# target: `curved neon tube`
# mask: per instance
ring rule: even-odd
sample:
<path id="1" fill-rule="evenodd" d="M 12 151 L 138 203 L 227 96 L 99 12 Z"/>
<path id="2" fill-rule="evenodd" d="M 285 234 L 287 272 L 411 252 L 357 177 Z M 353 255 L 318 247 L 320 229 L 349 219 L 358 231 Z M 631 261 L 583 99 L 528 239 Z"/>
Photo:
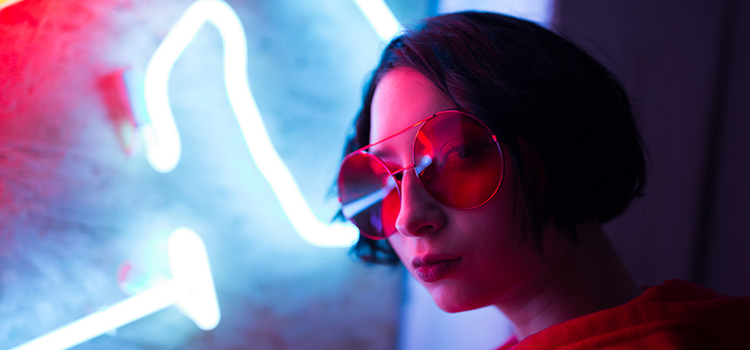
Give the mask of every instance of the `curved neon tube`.
<path id="1" fill-rule="evenodd" d="M 382 40 L 388 42 L 403 29 L 387 5 L 383 0 L 354 0 L 356 4 L 360 9 Z"/>
<path id="2" fill-rule="evenodd" d="M 175 305 L 201 329 L 208 330 L 215 328 L 220 320 L 220 312 L 208 259 L 204 243 L 196 233 L 186 227 L 175 230 L 170 236 L 168 243 L 170 267 L 173 279 L 66 325 L 30 341 L 13 348 L 11 350 L 60 350 L 72 347 L 170 306 Z"/>
<path id="3" fill-rule="evenodd" d="M 147 67 L 144 89 L 144 101 L 150 122 L 142 127 L 146 148 L 147 159 L 155 170 L 164 173 L 173 170 L 179 162 L 181 150 L 180 139 L 169 103 L 167 88 L 170 72 L 175 62 L 204 23 L 210 23 L 217 28 L 223 40 L 224 54 L 224 74 L 229 100 L 252 158 L 269 184 L 296 231 L 311 244 L 323 247 L 344 247 L 352 245 L 358 235 L 357 229 L 349 224 L 326 224 L 317 219 L 305 201 L 292 175 L 276 151 L 267 132 L 249 86 L 246 69 L 247 53 L 245 33 L 239 18 L 233 9 L 221 0 L 199 0 L 190 6 L 157 49 Z"/>

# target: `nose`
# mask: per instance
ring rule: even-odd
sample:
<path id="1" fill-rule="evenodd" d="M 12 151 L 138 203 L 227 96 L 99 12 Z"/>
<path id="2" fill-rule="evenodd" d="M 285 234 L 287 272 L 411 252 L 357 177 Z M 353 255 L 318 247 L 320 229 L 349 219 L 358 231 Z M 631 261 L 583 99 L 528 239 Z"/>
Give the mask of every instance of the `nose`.
<path id="1" fill-rule="evenodd" d="M 415 237 L 429 235 L 441 229 L 445 223 L 445 218 L 444 207 L 433 198 L 430 195 L 420 182 L 413 168 L 404 171 L 400 187 L 401 205 L 399 213 L 396 220 L 396 230 L 404 236 Z"/>

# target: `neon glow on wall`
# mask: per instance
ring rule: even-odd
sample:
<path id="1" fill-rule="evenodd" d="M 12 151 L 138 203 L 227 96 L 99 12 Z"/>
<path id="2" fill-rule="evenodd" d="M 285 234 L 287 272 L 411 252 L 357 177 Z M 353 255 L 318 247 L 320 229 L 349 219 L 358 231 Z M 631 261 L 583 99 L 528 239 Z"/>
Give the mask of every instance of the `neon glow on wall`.
<path id="1" fill-rule="evenodd" d="M 383 41 L 388 42 L 403 29 L 387 5 L 383 0 L 354 0 L 356 4 L 368 20 L 369 22 Z"/>
<path id="2" fill-rule="evenodd" d="M 347 224 L 326 224 L 317 219 L 305 201 L 292 175 L 273 147 L 252 94 L 247 77 L 247 47 L 244 29 L 235 11 L 225 2 L 218 0 L 199 0 L 189 7 L 155 52 L 147 68 L 143 90 L 143 97 L 148 119 L 141 129 L 146 145 L 146 156 L 151 166 L 158 172 L 167 173 L 174 169 L 179 162 L 181 151 L 180 138 L 169 103 L 167 89 L 171 68 L 205 22 L 213 24 L 221 35 L 224 47 L 224 74 L 229 100 L 252 158 L 276 195 L 285 213 L 300 236 L 313 245 L 324 247 L 348 247 L 356 240 L 358 233 L 354 226 Z M 66 349 L 89 340 L 170 306 L 175 305 L 202 330 L 214 329 L 220 321 L 220 312 L 205 246 L 199 236 L 187 227 L 174 230 L 169 239 L 169 259 L 173 279 L 131 297 L 18 346 L 12 350 L 49 349 Z M 391 12 L 382 0 L 354 0 L 381 38 L 387 41 L 400 30 L 400 26 Z"/>
<path id="3" fill-rule="evenodd" d="M 175 305 L 201 329 L 208 330 L 215 328 L 220 321 L 220 312 L 205 245 L 196 233 L 186 228 L 179 228 L 170 235 L 168 245 L 170 267 L 173 279 L 80 319 L 58 329 L 16 347 L 10 350 L 46 350 L 65 349 L 79 344 L 170 306 Z"/>
<path id="4" fill-rule="evenodd" d="M 359 233 L 352 224 L 326 224 L 317 219 L 302 195 L 291 173 L 278 154 L 270 139 L 251 91 L 247 76 L 247 49 L 245 31 L 235 11 L 226 2 L 215 0 L 200 0 L 191 5 L 157 49 L 147 68 L 144 87 L 144 100 L 149 122 L 141 128 L 147 149 L 146 154 L 148 161 L 156 171 L 164 173 L 172 171 L 179 163 L 181 152 L 181 143 L 168 98 L 168 82 L 173 65 L 204 23 L 210 23 L 217 28 L 223 40 L 224 54 L 224 76 L 229 100 L 252 158 L 269 184 L 294 228 L 305 240 L 314 245 L 324 247 L 347 247 L 354 243 Z M 373 1 L 357 0 L 357 4 L 385 40 L 396 34 L 399 29 L 398 23 L 386 5 L 380 0 Z"/>

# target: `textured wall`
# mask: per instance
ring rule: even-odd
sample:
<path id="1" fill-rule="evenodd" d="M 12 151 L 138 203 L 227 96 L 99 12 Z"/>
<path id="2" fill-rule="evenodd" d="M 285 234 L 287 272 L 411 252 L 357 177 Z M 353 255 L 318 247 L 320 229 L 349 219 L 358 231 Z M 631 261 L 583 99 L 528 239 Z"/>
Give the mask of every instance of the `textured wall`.
<path id="1" fill-rule="evenodd" d="M 174 66 L 169 92 L 183 146 L 181 161 L 175 170 L 165 175 L 153 171 L 144 158 L 142 140 L 137 137 L 130 156 L 124 150 L 98 82 L 117 68 L 128 67 L 141 80 L 149 57 L 191 1 L 171 0 L 72 1 L 28 0 L 0 11 L 0 274 L 0 349 L 14 346 L 127 297 L 117 284 L 117 274 L 126 263 L 135 269 L 137 278 L 167 278 L 165 238 L 176 226 L 191 226 L 207 243 L 223 318 L 218 328 L 205 333 L 172 307 L 84 344 L 79 349 L 310 349 L 392 349 L 396 345 L 403 278 L 400 269 L 368 268 L 350 260 L 345 249 L 322 249 L 307 244 L 293 229 L 247 151 L 223 87 L 221 39 L 214 28 L 204 27 Z M 318 218 L 327 221 L 335 212 L 336 202 L 326 195 L 340 159 L 344 135 L 357 108 L 365 78 L 377 61 L 382 44 L 351 0 L 299 1 L 254 1 L 228 1 L 240 15 L 248 35 L 248 76 L 271 139 Z M 392 6 L 402 21 L 423 16 L 426 4 L 393 1 Z"/>

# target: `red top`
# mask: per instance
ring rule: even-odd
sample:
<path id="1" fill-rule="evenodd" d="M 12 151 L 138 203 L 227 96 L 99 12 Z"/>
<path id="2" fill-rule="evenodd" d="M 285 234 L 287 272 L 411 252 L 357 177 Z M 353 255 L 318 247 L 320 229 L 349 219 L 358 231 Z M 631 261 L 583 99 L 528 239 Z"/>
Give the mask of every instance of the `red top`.
<path id="1" fill-rule="evenodd" d="M 623 305 L 576 318 L 547 328 L 518 342 L 514 336 L 496 350 L 555 349 L 735 349 L 750 349 L 750 297 L 735 298 L 721 294 L 704 287 L 682 280 L 669 280 L 661 285 L 647 289 L 643 294 Z"/>

